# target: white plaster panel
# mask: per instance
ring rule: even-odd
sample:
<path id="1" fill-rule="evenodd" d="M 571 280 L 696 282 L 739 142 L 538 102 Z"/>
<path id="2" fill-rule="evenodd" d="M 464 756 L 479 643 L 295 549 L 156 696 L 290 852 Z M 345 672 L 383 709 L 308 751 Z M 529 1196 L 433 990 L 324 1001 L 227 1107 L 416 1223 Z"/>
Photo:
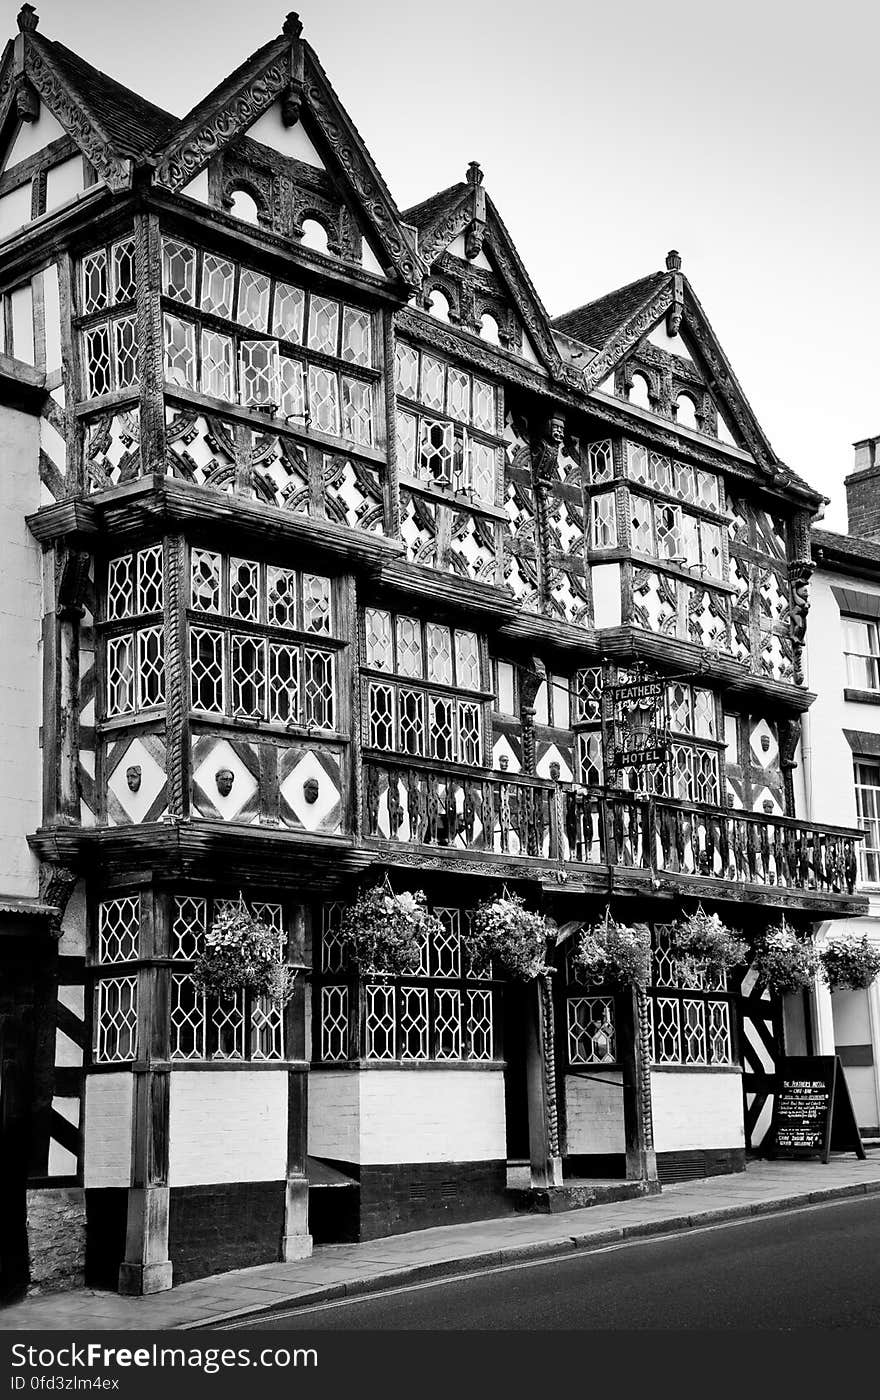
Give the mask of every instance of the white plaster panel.
<path id="1" fill-rule="evenodd" d="M 14 356 L 30 365 L 34 365 L 33 296 L 31 284 L 30 283 L 11 292 L 11 303 L 13 347 Z"/>
<path id="2" fill-rule="evenodd" d="M 318 169 L 324 169 L 324 163 L 304 128 L 301 120 L 291 127 L 286 127 L 282 120 L 280 103 L 275 103 L 271 108 L 257 119 L 248 130 L 247 135 L 251 138 L 278 151 L 282 154 L 302 161 Z"/>
<path id="3" fill-rule="evenodd" d="M 84 1187 L 124 1187 L 130 1185 L 131 1165 L 131 1126 L 133 1079 L 129 1070 L 116 1073 L 88 1075 L 85 1086 Z"/>
<path id="4" fill-rule="evenodd" d="M 253 1181 L 276 1181 L 286 1178 L 287 1124 L 287 1071 L 222 1070 L 189 1072 L 181 1069 L 172 1072 L 170 1091 L 169 1150 L 169 1185 L 176 1186 Z"/>
<path id="5" fill-rule="evenodd" d="M 618 627 L 621 623 L 621 593 L 620 566 L 616 563 L 593 566 L 591 571 L 594 605 L 594 623 L 597 628 Z"/>
<path id="6" fill-rule="evenodd" d="M 31 184 L 29 182 L 0 197 L 0 238 L 4 238 L 16 230 L 30 222 L 32 198 Z"/>
<path id="7" fill-rule="evenodd" d="M 48 170 L 46 184 L 46 213 L 73 201 L 85 188 L 82 156 L 78 154 Z"/>
<path id="8" fill-rule="evenodd" d="M 567 1150 L 568 1154 L 607 1153 L 625 1153 L 622 1076 L 619 1071 L 604 1070 L 600 1065 L 590 1071 L 606 1082 L 569 1075 L 565 1079 L 565 1097 Z"/>
<path id="9" fill-rule="evenodd" d="M 43 273 L 43 287 L 45 320 L 46 372 L 50 374 L 60 369 L 62 361 L 61 356 L 61 331 L 60 298 L 57 264 L 51 264 Z"/>
<path id="10" fill-rule="evenodd" d="M 308 1150 L 310 1155 L 348 1162 L 360 1162 L 360 1122 L 359 1071 L 324 1072 L 314 1069 L 309 1076 L 308 1105 Z"/>
<path id="11" fill-rule="evenodd" d="M 728 1072 L 714 1071 L 702 1073 L 698 1070 L 683 1072 L 666 1072 L 655 1070 L 651 1074 L 655 1150 L 658 1152 L 710 1149 L 743 1148 L 744 1142 L 742 1078 L 739 1070 Z"/>
<path id="12" fill-rule="evenodd" d="M 65 135 L 65 130 L 44 104 L 40 103 L 36 120 L 32 122 L 22 122 L 17 131 L 4 169 L 8 170 L 41 151 L 47 146 Z"/>
<path id="13" fill-rule="evenodd" d="M 471 1071 L 430 1071 L 386 1070 L 365 1072 L 361 1076 L 361 1163 L 370 1164 L 485 1161 L 506 1158 L 506 1140 L 503 1072 L 499 1070 Z"/>
<path id="14" fill-rule="evenodd" d="M 209 204 L 209 188 L 208 171 L 206 166 L 196 177 L 180 190 L 181 194 L 205 204 Z"/>

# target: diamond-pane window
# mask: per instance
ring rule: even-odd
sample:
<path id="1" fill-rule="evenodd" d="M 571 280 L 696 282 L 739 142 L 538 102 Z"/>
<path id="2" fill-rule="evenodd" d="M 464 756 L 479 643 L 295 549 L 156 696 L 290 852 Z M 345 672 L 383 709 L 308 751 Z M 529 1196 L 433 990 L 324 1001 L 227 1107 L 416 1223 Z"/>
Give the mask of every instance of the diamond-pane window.
<path id="1" fill-rule="evenodd" d="M 613 998 L 603 997 L 568 997 L 567 1002 L 568 1030 L 568 1055 L 570 1063 L 615 1063 L 616 1053 Z"/>
<path id="2" fill-rule="evenodd" d="M 607 439 L 592 443 L 588 447 L 589 479 L 592 484 L 601 484 L 612 480 L 614 471 L 612 445 L 610 440 Z"/>
<path id="3" fill-rule="evenodd" d="M 164 317 L 164 346 L 165 376 L 167 381 L 177 386 L 194 389 L 196 385 L 196 369 L 195 328 L 193 324 L 166 313 Z"/>
<path id="4" fill-rule="evenodd" d="M 205 1059 L 205 1029 L 206 1011 L 205 994 L 189 974 L 173 973 L 171 979 L 171 1006 L 170 1011 L 171 1033 L 171 1059 L 196 1060 Z"/>
<path id="5" fill-rule="evenodd" d="M 296 575 L 294 571 L 269 564 L 267 568 L 267 619 L 270 624 L 277 627 L 292 628 L 296 627 Z"/>
<path id="6" fill-rule="evenodd" d="M 435 1013 L 436 1059 L 461 1059 L 461 993 L 457 990 L 443 988 L 435 991 Z"/>
<path id="7" fill-rule="evenodd" d="M 674 683 L 669 688 L 669 701 L 670 723 L 672 729 L 678 732 L 689 734 L 693 732 L 693 727 L 690 686 L 683 683 Z"/>
<path id="8" fill-rule="evenodd" d="M 110 351 L 110 332 L 109 323 L 103 323 L 86 330 L 84 334 L 84 353 L 87 381 L 87 393 L 89 397 L 95 397 L 111 392 L 113 387 Z"/>
<path id="9" fill-rule="evenodd" d="M 691 502 L 695 499 L 694 479 L 691 467 L 686 464 L 674 460 L 669 463 L 671 486 L 673 493 L 682 499 Z"/>
<path id="10" fill-rule="evenodd" d="M 429 1058 L 428 988 L 422 987 L 402 986 L 400 992 L 400 1059 L 405 1060 L 421 1060 Z"/>
<path id="11" fill-rule="evenodd" d="M 478 1060 L 493 1060 L 494 1054 L 493 1020 L 492 1007 L 492 993 L 488 989 L 468 990 L 467 996 L 468 1016 L 467 1036 L 470 1048 L 470 1058 Z"/>
<path id="12" fill-rule="evenodd" d="M 649 476 L 648 455 L 647 449 L 643 445 L 627 441 L 626 446 L 626 453 L 627 475 L 632 479 L 639 482 L 646 483 L 651 479 Z"/>
<path id="13" fill-rule="evenodd" d="M 272 333 L 280 339 L 298 345 L 302 345 L 304 316 L 305 294 L 302 289 L 276 281 L 274 295 Z"/>
<path id="14" fill-rule="evenodd" d="M 162 270 L 164 294 L 188 305 L 195 304 L 195 278 L 196 254 L 193 248 L 176 240 L 164 238 L 162 242 Z"/>
<path id="15" fill-rule="evenodd" d="M 700 562 L 700 528 L 699 523 L 695 517 L 684 511 L 681 516 L 681 529 L 682 551 L 686 564 L 692 567 L 698 566 Z"/>
<path id="16" fill-rule="evenodd" d="M 135 561 L 133 555 L 126 555 L 109 561 L 108 566 L 107 597 L 107 619 L 114 620 L 131 616 L 134 611 L 135 589 Z"/>
<path id="17" fill-rule="evenodd" d="M 455 635 L 455 649 L 456 681 L 459 687 L 470 690 L 480 690 L 480 669 L 478 640 L 476 634 L 468 631 L 456 630 Z"/>
<path id="18" fill-rule="evenodd" d="M 321 1054 L 323 1059 L 330 1062 L 348 1059 L 348 988 L 344 986 L 324 986 L 321 990 Z"/>
<path id="19" fill-rule="evenodd" d="M 106 650 L 107 682 L 107 713 L 108 717 L 134 712 L 135 707 L 135 684 L 134 639 L 133 633 L 108 638 Z"/>
<path id="20" fill-rule="evenodd" d="M 251 1010 L 251 1059 L 256 1061 L 283 1059 L 283 1014 L 281 1005 L 266 997 L 254 998 Z"/>
<path id="21" fill-rule="evenodd" d="M 232 319 L 235 268 L 232 262 L 206 252 L 203 257 L 201 289 L 201 307 L 205 311 L 226 319 Z"/>
<path id="22" fill-rule="evenodd" d="M 696 478 L 697 498 L 701 504 L 707 507 L 716 509 L 720 508 L 720 501 L 719 478 L 713 474 L 696 468 Z"/>
<path id="23" fill-rule="evenodd" d="M 132 386 L 138 379 L 138 351 L 136 318 L 131 316 L 117 318 L 113 323 L 116 364 L 116 388 L 120 389 Z"/>
<path id="24" fill-rule="evenodd" d="M 433 976 L 456 978 L 461 974 L 461 931 L 460 926 L 461 910 L 456 907 L 435 907 L 432 911 L 439 921 L 441 928 L 432 941 L 430 972 Z"/>
<path id="25" fill-rule="evenodd" d="M 239 348 L 240 378 L 240 397 L 242 405 L 251 406 L 276 407 L 280 404 L 280 387 L 279 360 L 277 342 L 269 340 L 241 340 Z"/>
<path id="26" fill-rule="evenodd" d="M 194 959 L 202 949 L 207 925 L 207 902 L 204 898 L 186 896 L 175 898 L 172 926 L 171 957 Z"/>
<path id="27" fill-rule="evenodd" d="M 366 662 L 369 667 L 384 671 L 391 671 L 393 667 L 391 623 L 391 615 L 383 610 L 367 608 L 364 613 L 366 654 Z"/>
<path id="28" fill-rule="evenodd" d="M 308 348 L 331 355 L 337 355 L 339 328 L 339 302 L 322 296 L 312 294 L 309 315 Z"/>
<path id="29" fill-rule="evenodd" d="M 460 422 L 470 422 L 470 392 L 471 380 L 468 374 L 450 365 L 448 372 L 447 396 L 447 410 L 451 416 Z"/>
<path id="30" fill-rule="evenodd" d="M 334 719 L 333 657 L 328 653 L 306 647 L 304 651 L 305 699 L 305 723 L 313 725 L 320 729 L 334 729 Z"/>
<path id="31" fill-rule="evenodd" d="M 614 547 L 617 543 L 616 502 L 615 492 L 611 491 L 594 496 L 591 503 L 592 543 L 593 548 L 603 548 Z"/>
<path id="32" fill-rule="evenodd" d="M 163 551 L 161 545 L 157 545 L 138 552 L 136 557 L 137 575 L 137 610 L 141 613 L 150 613 L 160 611 L 163 605 Z"/>
<path id="33" fill-rule="evenodd" d="M 423 692 L 401 688 L 398 692 L 399 735 L 398 747 L 404 752 L 415 755 L 422 755 L 424 751 L 424 697 Z"/>
<path id="34" fill-rule="evenodd" d="M 429 728 L 430 756 L 441 761 L 455 761 L 454 708 L 454 701 L 445 697 L 429 696 Z"/>
<path id="35" fill-rule="evenodd" d="M 468 486 L 477 500 L 487 504 L 493 504 L 495 497 L 496 450 L 487 444 L 472 438 L 467 442 L 468 478 Z"/>
<path id="36" fill-rule="evenodd" d="M 394 986 L 382 985 L 367 985 L 365 989 L 365 1022 L 366 1058 L 371 1059 L 393 1059 L 395 1055 L 395 1038 L 396 1023 L 394 1002 L 395 998 Z"/>
<path id="37" fill-rule="evenodd" d="M 495 410 L 495 388 L 490 384 L 475 378 L 473 382 L 473 399 L 472 420 L 475 427 L 491 433 L 496 431 Z"/>
<path id="38" fill-rule="evenodd" d="M 310 422 L 320 430 L 334 436 L 340 436 L 340 421 L 338 377 L 334 371 L 315 365 L 310 365 L 308 373 L 309 403 Z"/>
<path id="39" fill-rule="evenodd" d="M 420 678 L 424 675 L 422 649 L 421 625 L 420 620 L 401 615 L 395 618 L 397 669 L 398 673 L 411 678 Z"/>
<path id="40" fill-rule="evenodd" d="M 580 782 L 588 786 L 600 786 L 603 782 L 603 759 L 601 734 L 597 732 L 580 732 L 578 736 L 578 757 Z"/>
<path id="41" fill-rule="evenodd" d="M 221 608 L 221 555 L 198 549 L 193 549 L 191 560 L 191 586 L 192 608 L 208 612 L 219 612 Z"/>
<path id="42" fill-rule="evenodd" d="M 714 695 L 711 691 L 699 688 L 695 688 L 693 692 L 693 733 L 698 737 L 713 739 L 716 734 L 716 716 Z"/>
<path id="43" fill-rule="evenodd" d="M 244 327 L 265 333 L 268 323 L 270 282 L 268 278 L 250 269 L 242 268 L 240 275 L 236 319 Z"/>
<path id="44" fill-rule="evenodd" d="M 655 509 L 656 533 L 660 559 L 675 559 L 683 557 L 684 553 L 681 529 L 681 511 L 678 506 L 658 505 Z"/>
<path id="45" fill-rule="evenodd" d="M 331 634 L 331 597 L 330 580 L 324 576 L 303 574 L 303 627 L 305 631 L 320 634 Z"/>
<path id="46" fill-rule="evenodd" d="M 668 492 L 673 490 L 672 477 L 672 465 L 669 459 L 662 454 L 651 451 L 648 455 L 648 481 L 659 490 Z"/>
<path id="47" fill-rule="evenodd" d="M 441 361 L 423 353 L 422 358 L 421 389 L 421 399 L 428 406 L 441 412 L 445 410 L 445 387 L 446 365 Z"/>
<path id="48" fill-rule="evenodd" d="M 428 623 L 426 627 L 427 659 L 427 679 L 436 683 L 448 685 L 453 685 L 452 642 L 450 629 L 438 624 Z"/>
<path id="49" fill-rule="evenodd" d="M 140 709 L 163 704 L 165 700 L 165 678 L 164 635 L 161 627 L 142 629 L 137 634 L 138 668 L 138 706 Z"/>
<path id="50" fill-rule="evenodd" d="M 299 718 L 299 648 L 292 646 L 269 642 L 268 659 L 268 717 L 270 721 L 285 724 L 296 724 Z"/>
<path id="51" fill-rule="evenodd" d="M 210 1013 L 208 1025 L 208 1052 L 212 1059 L 238 1059 L 244 1058 L 244 994 L 241 990 L 233 997 L 215 1003 Z"/>
<path id="52" fill-rule="evenodd" d="M 229 401 L 234 400 L 234 349 L 231 337 L 204 328 L 201 333 L 201 392 L 209 396 Z"/>
<path id="53" fill-rule="evenodd" d="M 699 525 L 700 537 L 700 556 L 703 567 L 707 573 L 717 578 L 723 576 L 722 537 L 720 527 L 713 523 L 706 521 L 701 521 Z"/>
<path id="54" fill-rule="evenodd" d="M 98 909 L 98 961 L 102 963 L 116 963 L 131 960 L 138 955 L 139 908 L 138 895 L 100 902 Z"/>
<path id="55" fill-rule="evenodd" d="M 459 702 L 458 709 L 459 735 L 459 745 L 458 762 L 472 766 L 482 766 L 482 739 L 480 706 L 469 702 Z"/>
<path id="56" fill-rule="evenodd" d="M 599 720 L 603 686 L 601 667 L 582 668 L 575 674 L 574 681 L 575 716 L 576 722 Z"/>
<path id="57" fill-rule="evenodd" d="M 137 1038 L 137 1019 L 138 987 L 137 976 L 99 979 L 95 989 L 95 1018 L 94 1057 L 96 1062 L 124 1061 L 135 1057 Z"/>
<path id="58" fill-rule="evenodd" d="M 372 389 L 371 384 L 345 376 L 341 376 L 342 396 L 343 436 L 358 444 L 372 445 L 373 437 L 372 398 Z"/>
<path id="59" fill-rule="evenodd" d="M 387 751 L 394 748 L 394 704 L 396 692 L 392 686 L 371 682 L 368 691 L 368 742 L 371 747 Z"/>
<path id="60" fill-rule="evenodd" d="M 634 552 L 650 555 L 654 554 L 653 537 L 653 511 L 651 502 L 645 497 L 633 494 L 630 498 L 630 513 L 631 547 Z"/>
<path id="61" fill-rule="evenodd" d="M 358 366 L 371 366 L 371 318 L 368 312 L 344 306 L 341 351 L 341 359 Z"/>
<path id="62" fill-rule="evenodd" d="M 282 416 L 299 420 L 305 419 L 305 392 L 304 369 L 302 362 L 282 355 L 279 360 L 281 393 L 280 408 Z"/>
<path id="63" fill-rule="evenodd" d="M 231 640 L 231 660 L 230 669 L 232 714 L 252 718 L 260 718 L 264 711 L 264 644 L 262 640 L 251 636 L 235 634 Z"/>
<path id="64" fill-rule="evenodd" d="M 419 459 L 419 476 L 446 486 L 451 485 L 454 459 L 453 434 L 453 424 L 423 417 L 420 424 Z"/>
<path id="65" fill-rule="evenodd" d="M 106 309 L 109 303 L 109 294 L 107 268 L 107 255 L 103 248 L 84 257 L 82 261 L 83 305 L 83 314 L 89 314 Z"/>
<path id="66" fill-rule="evenodd" d="M 253 561 L 231 558 L 229 565 L 229 610 L 232 615 L 246 621 L 259 621 L 259 604 L 260 600 L 259 577 L 259 565 Z"/>
<path id="67" fill-rule="evenodd" d="M 398 342 L 395 349 L 395 369 L 397 393 L 411 399 L 418 399 L 418 352 L 406 343 Z"/>
<path id="68" fill-rule="evenodd" d="M 223 633 L 192 627 L 190 635 L 191 701 L 193 709 L 209 713 L 223 714 L 224 704 Z"/>
<path id="69" fill-rule="evenodd" d="M 417 443 L 418 421 L 413 415 L 398 411 L 396 417 L 398 462 L 401 471 L 413 477 L 416 473 L 416 449 Z"/>
<path id="70" fill-rule="evenodd" d="M 111 250 L 113 273 L 114 300 L 117 304 L 134 299 L 137 292 L 137 278 L 135 245 L 133 237 L 115 243 Z"/>

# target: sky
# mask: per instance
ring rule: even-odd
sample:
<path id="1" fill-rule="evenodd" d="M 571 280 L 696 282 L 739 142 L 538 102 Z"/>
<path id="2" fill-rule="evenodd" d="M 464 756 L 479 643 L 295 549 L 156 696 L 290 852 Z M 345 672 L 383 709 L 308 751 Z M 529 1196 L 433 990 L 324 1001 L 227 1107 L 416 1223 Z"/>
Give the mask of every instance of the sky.
<path id="1" fill-rule="evenodd" d="M 810 0 L 667 0 L 543 1 L 538 5 L 512 0 L 299 0 L 305 33 L 402 209 L 463 178 L 469 160 L 481 162 L 486 184 L 551 316 L 663 267 L 667 249 L 678 248 L 687 274 L 777 455 L 831 499 L 825 527 L 846 529 L 843 478 L 852 469 L 854 440 L 880 433 L 878 231 L 880 224 L 876 55 L 880 46 L 880 7 L 861 0 L 837 0 L 832 12 Z M 42 32 L 180 116 L 248 55 L 282 29 L 285 5 L 262 0 L 150 0 L 142 6 L 110 0 L 35 0 Z M 14 33 L 18 1 L 6 7 L 8 34 Z"/>

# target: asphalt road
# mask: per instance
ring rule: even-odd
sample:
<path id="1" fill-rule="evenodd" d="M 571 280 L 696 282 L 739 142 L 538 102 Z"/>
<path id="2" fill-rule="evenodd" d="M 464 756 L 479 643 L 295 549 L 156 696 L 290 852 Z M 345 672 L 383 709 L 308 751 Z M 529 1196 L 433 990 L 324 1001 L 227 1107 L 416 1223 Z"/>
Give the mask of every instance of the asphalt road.
<path id="1" fill-rule="evenodd" d="M 477 1330 L 736 1329 L 867 1328 L 880 1326 L 880 1197 L 874 1195 L 647 1240 L 534 1264 L 522 1265 L 312 1308 L 298 1309 L 241 1324 L 249 1329 L 286 1331 Z"/>

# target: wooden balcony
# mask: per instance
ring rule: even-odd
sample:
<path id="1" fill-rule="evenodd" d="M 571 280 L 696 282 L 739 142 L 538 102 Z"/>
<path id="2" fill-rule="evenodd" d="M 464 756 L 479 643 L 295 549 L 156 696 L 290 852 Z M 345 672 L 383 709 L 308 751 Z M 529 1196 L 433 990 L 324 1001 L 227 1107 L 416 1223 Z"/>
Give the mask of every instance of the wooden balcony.
<path id="1" fill-rule="evenodd" d="M 369 844 L 391 849 L 402 863 L 463 868 L 458 855 L 471 867 L 554 880 L 576 889 L 608 889 L 611 874 L 616 889 L 633 893 L 681 893 L 838 913 L 858 912 L 867 905 L 856 893 L 859 831 L 780 816 L 724 809 L 663 798 L 643 798 L 518 775 L 482 774 L 441 765 L 369 757 L 365 759 L 365 836 Z"/>

